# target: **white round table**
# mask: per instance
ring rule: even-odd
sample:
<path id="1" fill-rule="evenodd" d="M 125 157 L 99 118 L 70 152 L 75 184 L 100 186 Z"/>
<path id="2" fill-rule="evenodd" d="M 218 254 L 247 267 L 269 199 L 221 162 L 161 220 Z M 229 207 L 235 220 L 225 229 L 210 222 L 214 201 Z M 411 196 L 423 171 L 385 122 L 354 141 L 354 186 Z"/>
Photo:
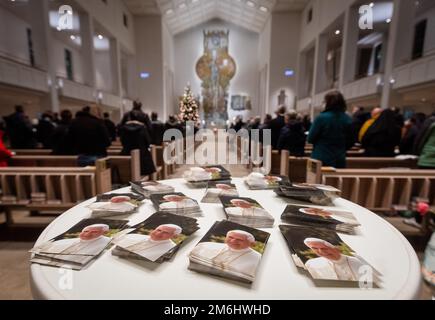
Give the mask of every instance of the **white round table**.
<path id="1" fill-rule="evenodd" d="M 351 287 L 319 287 L 307 276 L 299 272 L 293 262 L 285 241 L 279 230 L 280 216 L 287 204 L 285 200 L 277 197 L 273 191 L 254 191 L 248 190 L 241 179 L 233 179 L 241 196 L 254 198 L 275 217 L 275 228 L 267 230 L 271 236 L 254 282 L 250 288 L 212 276 L 201 274 L 188 270 L 188 254 L 205 234 L 215 221 L 222 221 L 225 217 L 221 204 L 200 204 L 205 216 L 198 219 L 201 228 L 192 239 L 183 245 L 172 261 L 153 267 L 141 263 L 118 258 L 106 252 L 88 268 L 79 272 L 71 271 L 71 286 L 62 286 L 66 270 L 32 264 L 30 277 L 33 296 L 36 299 L 114 299 L 153 300 L 262 300 L 321 299 L 417 299 L 420 292 L 421 279 L 419 261 L 415 252 L 403 235 L 390 224 L 370 211 L 343 199 L 337 199 L 333 205 L 353 212 L 362 225 L 354 236 L 340 234 L 343 240 L 383 274 L 382 288 L 366 289 Z M 90 210 L 85 207 L 96 199 L 91 199 L 67 211 L 48 226 L 38 239 L 37 244 L 47 241 L 67 230 L 82 219 L 90 217 Z M 177 192 L 182 192 L 200 202 L 204 194 L 204 189 L 191 189 L 180 179 L 163 181 L 175 188 Z M 134 225 L 156 212 L 150 201 L 147 200 L 138 213 L 130 217 L 130 222 Z M 126 188 L 114 192 L 124 192 L 130 189 Z"/>

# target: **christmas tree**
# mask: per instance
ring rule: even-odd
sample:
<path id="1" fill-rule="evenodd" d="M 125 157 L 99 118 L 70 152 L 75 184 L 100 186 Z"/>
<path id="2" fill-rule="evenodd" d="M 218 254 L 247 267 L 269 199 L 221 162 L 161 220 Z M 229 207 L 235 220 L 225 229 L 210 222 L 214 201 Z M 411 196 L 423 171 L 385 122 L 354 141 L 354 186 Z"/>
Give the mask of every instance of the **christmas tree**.
<path id="1" fill-rule="evenodd" d="M 185 88 L 185 92 L 183 96 L 180 100 L 180 119 L 185 122 L 190 121 L 197 123 L 199 120 L 198 106 L 196 101 L 192 93 L 190 86 L 189 85 Z"/>

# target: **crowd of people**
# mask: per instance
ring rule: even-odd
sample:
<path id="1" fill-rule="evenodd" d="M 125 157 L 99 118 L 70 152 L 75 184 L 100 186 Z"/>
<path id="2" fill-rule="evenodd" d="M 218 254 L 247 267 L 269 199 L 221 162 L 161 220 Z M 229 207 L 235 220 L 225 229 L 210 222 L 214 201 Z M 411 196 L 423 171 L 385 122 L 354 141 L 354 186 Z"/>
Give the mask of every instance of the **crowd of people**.
<path id="1" fill-rule="evenodd" d="M 286 107 L 279 107 L 274 118 L 270 115 L 266 115 L 263 121 L 258 117 L 252 118 L 245 124 L 240 116 L 234 120 L 231 128 L 237 131 L 243 128 L 248 129 L 270 129 L 272 146 L 274 150 L 288 150 L 293 157 L 304 157 L 306 143 L 313 144 L 312 158 L 322 161 L 323 165 L 338 168 L 346 168 L 346 152 L 354 146 L 364 149 L 364 157 L 395 157 L 401 155 L 418 156 L 420 169 L 435 169 L 435 112 L 429 116 L 422 113 L 416 113 L 407 119 L 400 112 L 399 108 L 382 109 L 378 107 L 370 111 L 360 107 L 355 107 L 350 111 L 343 96 L 339 91 L 334 91 L 327 94 L 324 99 L 324 110 L 312 123 L 307 115 L 303 116 L 294 111 L 287 112 Z"/>
<path id="2" fill-rule="evenodd" d="M 132 150 L 139 149 L 141 153 L 141 174 L 145 176 L 152 174 L 156 171 L 149 148 L 151 144 L 162 145 L 164 132 L 168 129 L 181 128 L 179 121 L 172 115 L 166 123 L 159 121 L 157 113 L 152 113 L 151 117 L 142 110 L 141 102 L 135 102 L 132 110 L 126 113 L 118 125 L 111 120 L 109 113 L 102 113 L 101 108 L 97 106 L 86 106 L 74 115 L 70 110 L 63 110 L 59 116 L 49 111 L 43 113 L 37 121 L 32 121 L 27 115 L 22 106 L 16 106 L 13 114 L 4 117 L 0 123 L 0 167 L 8 166 L 8 159 L 15 155 L 9 149 L 13 150 L 43 148 L 52 150 L 52 155 L 78 155 L 78 166 L 94 165 L 97 158 L 107 157 L 107 149 L 119 136 L 122 146 L 122 155 L 129 155 Z M 4 144 L 3 135 L 8 142 L 8 147 Z"/>
<path id="3" fill-rule="evenodd" d="M 338 168 L 346 168 L 346 152 L 354 146 L 361 146 L 366 157 L 394 157 L 398 155 L 410 155 L 419 156 L 419 167 L 424 168 L 435 168 L 435 113 L 428 116 L 418 112 L 406 119 L 397 108 L 386 109 L 376 108 L 370 111 L 357 107 L 350 111 L 342 94 L 337 91 L 326 94 L 324 110 L 312 123 L 308 115 L 303 116 L 294 111 L 287 112 L 286 107 L 279 107 L 274 118 L 267 114 L 262 122 L 258 115 L 245 123 L 241 117 L 236 117 L 230 128 L 235 130 L 248 129 L 270 130 L 273 150 L 288 150 L 292 156 L 304 157 L 307 142 L 313 145 L 312 158 L 322 161 L 323 165 Z M 16 106 L 13 114 L 4 117 L 0 124 L 0 166 L 7 166 L 7 160 L 13 155 L 2 141 L 5 134 L 10 149 L 31 149 L 39 147 L 53 150 L 53 155 L 78 155 L 78 164 L 82 166 L 93 165 L 98 158 L 107 156 L 107 148 L 119 137 L 122 144 L 122 155 L 129 155 L 133 149 L 141 150 L 141 167 L 142 175 L 150 175 L 156 171 L 149 148 L 151 144 L 162 145 L 164 132 L 169 129 L 184 129 L 177 116 L 170 116 L 166 123 L 160 122 L 156 113 L 149 115 L 143 111 L 141 102 L 135 102 L 132 110 L 126 113 L 119 124 L 115 125 L 107 112 L 103 114 L 99 106 L 85 107 L 74 115 L 70 110 L 63 110 L 59 116 L 51 112 L 44 112 L 36 123 L 30 120 L 22 106 Z"/>

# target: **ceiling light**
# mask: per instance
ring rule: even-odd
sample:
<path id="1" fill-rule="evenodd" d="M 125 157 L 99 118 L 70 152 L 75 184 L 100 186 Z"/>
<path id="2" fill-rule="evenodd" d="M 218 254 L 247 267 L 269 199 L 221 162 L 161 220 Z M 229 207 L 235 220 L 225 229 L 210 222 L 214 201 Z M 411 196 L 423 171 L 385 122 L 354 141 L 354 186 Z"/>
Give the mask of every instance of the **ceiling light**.
<path id="1" fill-rule="evenodd" d="M 103 35 L 99 34 L 101 35 L 98 35 L 98 39 L 103 40 L 104 39 Z"/>
<path id="2" fill-rule="evenodd" d="M 72 40 L 76 40 L 76 36 L 75 35 L 71 35 L 70 38 Z"/>
<path id="3" fill-rule="evenodd" d="M 392 19 L 391 18 L 387 18 L 389 19 L 386 19 L 386 22 L 387 24 L 391 23 Z"/>
<path id="4" fill-rule="evenodd" d="M 170 15 L 174 13 L 174 10 L 173 9 L 169 9 L 166 11 L 166 15 Z"/>
<path id="5" fill-rule="evenodd" d="M 251 1 L 247 1 L 246 3 L 248 6 L 253 8 L 254 6 L 255 8 L 255 4 Z"/>
<path id="6" fill-rule="evenodd" d="M 268 8 L 264 6 L 260 6 L 259 9 L 261 11 L 266 13 L 270 10 Z"/>
<path id="7" fill-rule="evenodd" d="M 374 7 L 374 3 L 372 2 L 368 5 L 372 8 Z"/>
<path id="8" fill-rule="evenodd" d="M 341 31 L 340 30 L 336 30 L 335 33 L 336 35 L 340 35 L 341 33 Z"/>

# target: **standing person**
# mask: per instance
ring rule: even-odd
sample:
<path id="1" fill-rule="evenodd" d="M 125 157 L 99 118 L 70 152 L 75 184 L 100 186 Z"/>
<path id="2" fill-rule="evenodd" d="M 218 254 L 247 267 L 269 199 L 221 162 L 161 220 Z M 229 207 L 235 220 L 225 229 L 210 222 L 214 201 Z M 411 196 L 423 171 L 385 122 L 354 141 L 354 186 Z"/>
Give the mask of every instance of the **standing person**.
<path id="1" fill-rule="evenodd" d="M 364 123 L 358 133 L 358 142 L 361 143 L 363 138 L 367 131 L 374 123 L 379 117 L 381 115 L 382 111 L 383 110 L 379 107 L 375 107 L 371 112 L 370 117 L 371 118 L 364 122 Z"/>
<path id="2" fill-rule="evenodd" d="M 71 141 L 74 152 L 79 155 L 78 160 L 78 165 L 82 167 L 95 165 L 95 161 L 99 158 L 107 157 L 107 149 L 111 144 L 111 143 L 107 129 L 101 117 L 101 111 L 99 107 L 94 106 L 90 108 L 85 108 L 83 112 L 78 112 L 75 120 L 71 124 L 68 134 L 68 138 Z"/>
<path id="3" fill-rule="evenodd" d="M 116 127 L 114 123 L 110 118 L 110 114 L 107 112 L 105 112 L 104 115 L 104 123 L 106 127 L 109 134 L 110 138 L 112 142 L 116 141 L 117 136 L 116 131 Z"/>
<path id="4" fill-rule="evenodd" d="M 0 168 L 3 167 L 7 167 L 8 165 L 8 161 L 13 155 L 13 153 L 9 150 L 7 148 L 4 144 L 3 139 L 4 135 L 4 131 L 2 130 L 0 130 Z"/>
<path id="5" fill-rule="evenodd" d="M 17 105 L 15 108 L 15 113 L 12 114 L 4 118 L 6 125 L 6 132 L 8 136 L 10 143 L 12 149 L 33 149 L 37 147 L 37 142 L 34 135 L 32 123 L 30 121 L 27 115 L 25 114 L 23 106 Z"/>
<path id="6" fill-rule="evenodd" d="M 352 128 L 354 133 L 355 139 L 359 141 L 359 133 L 364 124 L 371 118 L 370 113 L 366 112 L 364 108 L 362 107 L 354 107 L 352 118 Z"/>
<path id="7" fill-rule="evenodd" d="M 163 143 L 163 138 L 165 129 L 165 125 L 158 119 L 158 114 L 154 112 L 151 115 L 152 135 L 152 144 L 156 145 L 157 146 L 161 146 Z"/>
<path id="8" fill-rule="evenodd" d="M 422 138 L 418 143 L 417 147 L 417 151 L 419 156 L 418 166 L 422 169 L 435 169 L 435 120 L 425 132 L 422 137 Z"/>
<path id="9" fill-rule="evenodd" d="M 309 115 L 305 115 L 304 117 L 303 115 L 303 120 L 302 120 L 305 131 L 308 132 L 310 131 L 312 124 L 311 120 Z"/>
<path id="10" fill-rule="evenodd" d="M 173 129 L 181 130 L 181 126 L 176 117 L 177 116 L 171 115 L 168 119 L 165 124 L 165 131 Z"/>
<path id="11" fill-rule="evenodd" d="M 128 112 L 124 115 L 122 120 L 121 122 L 121 126 L 125 125 L 125 123 L 132 120 L 130 115 L 134 112 L 138 118 L 137 122 L 138 121 L 142 122 L 145 126 L 148 135 L 151 136 L 151 132 L 152 128 L 151 121 L 149 117 L 142 109 L 143 106 L 141 102 L 136 100 L 133 104 L 133 108 L 132 111 Z"/>
<path id="12" fill-rule="evenodd" d="M 272 148 L 273 150 L 277 150 L 278 143 L 279 137 L 281 133 L 282 128 L 285 126 L 285 121 L 286 107 L 282 106 L 277 110 L 276 114 L 276 118 L 271 121 L 269 127 L 271 129 L 272 141 Z"/>
<path id="13" fill-rule="evenodd" d="M 389 109 L 385 109 L 376 121 L 368 128 L 361 141 L 362 146 L 365 150 L 365 156 L 370 157 L 392 157 L 396 156 L 395 149 L 400 143 L 401 139 L 401 128 L 398 124 L 395 113 Z"/>
<path id="14" fill-rule="evenodd" d="M 72 114 L 70 110 L 63 110 L 61 113 L 61 118 L 59 123 L 54 131 L 52 140 L 53 146 L 53 155 L 69 155 L 74 154 L 73 146 L 71 142 L 68 138 L 69 137 L 68 133 L 72 122 Z"/>
<path id="15" fill-rule="evenodd" d="M 54 119 L 53 113 L 51 111 L 47 111 L 42 114 L 42 115 L 38 123 L 37 128 L 37 135 L 38 143 L 39 141 L 42 145 L 44 149 L 52 149 L 53 145 L 52 138 L 53 140 L 53 136 L 56 126 Z"/>
<path id="16" fill-rule="evenodd" d="M 156 169 L 152 159 L 152 156 L 149 150 L 151 144 L 144 124 L 140 121 L 142 114 L 137 110 L 133 110 L 130 114 L 130 120 L 120 127 L 120 136 L 121 142 L 123 146 L 122 155 L 130 155 L 131 151 L 138 149 L 140 150 L 141 158 L 141 175 L 145 176 L 150 175 L 156 172 Z"/>
<path id="17" fill-rule="evenodd" d="M 308 135 L 308 142 L 313 144 L 313 149 L 312 158 L 322 161 L 323 165 L 338 168 L 346 168 L 346 151 L 352 147 L 354 143 L 352 132 L 352 119 L 346 113 L 347 106 L 343 95 L 337 91 L 329 92 L 325 97 L 325 109 L 315 120 Z"/>
<path id="18" fill-rule="evenodd" d="M 400 154 L 405 155 L 412 155 L 416 138 L 417 138 L 419 132 L 419 128 L 417 123 L 417 117 L 414 115 L 412 118 L 406 121 L 404 126 L 402 130 L 402 139 L 400 145 Z"/>
<path id="19" fill-rule="evenodd" d="M 279 138 L 277 146 L 278 150 L 288 150 L 291 156 L 304 157 L 305 153 L 305 149 L 306 139 L 305 129 L 302 122 L 298 120 L 298 116 L 296 112 L 292 112 L 287 114 L 285 120 L 286 124 L 282 130 Z"/>

